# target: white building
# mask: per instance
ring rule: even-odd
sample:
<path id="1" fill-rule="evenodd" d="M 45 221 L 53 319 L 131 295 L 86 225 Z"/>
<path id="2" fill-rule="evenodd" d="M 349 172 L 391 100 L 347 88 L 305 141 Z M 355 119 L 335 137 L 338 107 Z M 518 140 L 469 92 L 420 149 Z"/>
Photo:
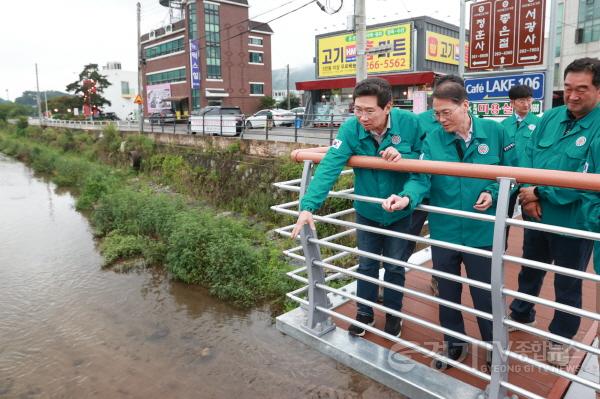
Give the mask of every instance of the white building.
<path id="1" fill-rule="evenodd" d="M 112 105 L 103 107 L 103 112 L 114 112 L 120 119 L 125 120 L 130 113 L 137 114 L 138 107 L 134 102 L 135 97 L 138 92 L 138 76 L 137 71 L 129 71 L 121 70 L 121 62 L 108 62 L 107 65 L 102 67 L 102 75 L 105 75 L 111 85 L 104 90 L 103 97 L 110 101 Z"/>
<path id="2" fill-rule="evenodd" d="M 570 63 L 576 59 L 584 57 L 600 58 L 600 0 L 559 0 L 557 7 L 556 49 L 549 49 L 555 55 L 555 69 L 554 90 L 563 90 L 564 86 L 563 77 L 563 71 Z"/>

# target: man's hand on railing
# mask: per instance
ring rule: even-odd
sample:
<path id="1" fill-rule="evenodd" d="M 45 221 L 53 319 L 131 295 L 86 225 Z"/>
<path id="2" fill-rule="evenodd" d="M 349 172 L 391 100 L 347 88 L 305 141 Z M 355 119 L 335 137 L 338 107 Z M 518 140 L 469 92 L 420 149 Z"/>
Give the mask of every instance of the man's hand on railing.
<path id="1" fill-rule="evenodd" d="M 528 186 L 530 187 L 524 187 L 520 188 L 518 197 L 521 205 L 524 206 L 531 202 L 534 202 L 539 201 L 539 197 L 537 196 L 536 189 L 538 187 L 532 186 Z"/>
<path id="2" fill-rule="evenodd" d="M 383 209 L 389 212 L 392 212 L 402 210 L 408 206 L 410 202 L 410 198 L 406 196 L 403 197 L 393 194 L 385 200 L 382 204 Z"/>
<path id="3" fill-rule="evenodd" d="M 302 211 L 299 215 L 295 226 L 291 234 L 291 238 L 294 239 L 296 238 L 302 229 L 305 224 L 308 223 L 312 230 L 316 230 L 315 224 L 312 215 L 312 213 L 308 211 Z"/>
<path id="4" fill-rule="evenodd" d="M 539 201 L 531 201 L 526 204 L 522 206 L 522 211 L 527 215 L 537 220 L 537 221 L 541 221 L 542 213 L 542 211 L 541 206 Z"/>
<path id="5" fill-rule="evenodd" d="M 473 207 L 475 209 L 482 212 L 485 211 L 492 206 L 493 200 L 491 194 L 488 192 L 482 192 Z"/>
<path id="6" fill-rule="evenodd" d="M 399 161 L 401 158 L 401 154 L 393 147 L 389 147 L 384 150 L 379 152 L 381 153 L 380 154 L 384 160 L 388 161 L 393 162 Z"/>

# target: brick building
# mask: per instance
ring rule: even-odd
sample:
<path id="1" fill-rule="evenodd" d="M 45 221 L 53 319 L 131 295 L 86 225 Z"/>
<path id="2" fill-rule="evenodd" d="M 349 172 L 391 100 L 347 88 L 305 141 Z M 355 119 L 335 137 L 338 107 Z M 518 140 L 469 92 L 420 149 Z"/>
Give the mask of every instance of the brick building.
<path id="1" fill-rule="evenodd" d="M 268 24 L 249 20 L 249 6 L 246 0 L 188 0 L 178 2 L 182 8 L 183 19 L 142 35 L 142 71 L 144 91 L 144 111 L 146 115 L 164 109 L 174 109 L 179 116 L 184 117 L 192 111 L 210 105 L 239 106 L 246 115 L 255 112 L 259 107 L 261 97 L 272 94 L 271 59 L 271 36 L 273 32 Z M 172 2 L 167 0 L 160 0 L 160 4 L 167 6 Z"/>

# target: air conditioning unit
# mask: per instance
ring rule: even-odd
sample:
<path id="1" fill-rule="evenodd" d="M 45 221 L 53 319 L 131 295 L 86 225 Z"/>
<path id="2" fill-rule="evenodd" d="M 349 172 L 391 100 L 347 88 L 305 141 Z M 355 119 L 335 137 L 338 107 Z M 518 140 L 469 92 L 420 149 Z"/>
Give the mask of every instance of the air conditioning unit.
<path id="1" fill-rule="evenodd" d="M 172 33 L 173 29 L 173 25 L 171 24 L 165 26 L 165 33 Z"/>
<path id="2" fill-rule="evenodd" d="M 575 43 L 578 44 L 582 43 L 583 41 L 584 32 L 584 28 L 577 28 L 575 31 Z"/>
<path id="3" fill-rule="evenodd" d="M 153 31 L 150 31 L 149 34 L 149 39 L 154 39 L 156 36 L 154 29 Z"/>

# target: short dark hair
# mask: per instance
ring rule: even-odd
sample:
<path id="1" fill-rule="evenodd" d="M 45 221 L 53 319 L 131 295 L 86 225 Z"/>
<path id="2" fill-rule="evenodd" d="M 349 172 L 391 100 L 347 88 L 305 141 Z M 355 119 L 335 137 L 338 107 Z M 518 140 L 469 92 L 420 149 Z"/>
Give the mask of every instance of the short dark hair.
<path id="1" fill-rule="evenodd" d="M 523 98 L 528 98 L 533 97 L 533 89 L 529 86 L 521 84 L 519 85 L 515 85 L 510 88 L 508 93 L 510 101 L 511 100 L 515 100 Z"/>
<path id="2" fill-rule="evenodd" d="M 392 101 L 392 88 L 389 82 L 381 78 L 368 78 L 359 82 L 355 87 L 353 93 L 353 100 L 359 97 L 368 96 L 377 96 L 377 103 L 380 108 L 384 108 L 388 103 Z"/>
<path id="3" fill-rule="evenodd" d="M 600 88 L 600 60 L 597 58 L 584 57 L 584 58 L 577 59 L 572 62 L 565 68 L 564 73 L 563 79 L 566 79 L 567 74 L 571 72 L 588 72 L 592 74 L 592 83 L 596 88 Z"/>
<path id="4" fill-rule="evenodd" d="M 443 99 L 450 100 L 455 103 L 458 104 L 462 102 L 467 99 L 467 94 L 465 88 L 458 83 L 452 81 L 448 81 L 443 84 L 437 84 L 431 96 L 435 99 Z"/>
<path id="5" fill-rule="evenodd" d="M 458 84 L 464 87 L 464 79 L 461 77 L 457 75 L 442 75 L 444 76 L 439 76 L 435 79 L 434 84 L 434 88 L 444 83 L 449 82 L 453 82 Z"/>

